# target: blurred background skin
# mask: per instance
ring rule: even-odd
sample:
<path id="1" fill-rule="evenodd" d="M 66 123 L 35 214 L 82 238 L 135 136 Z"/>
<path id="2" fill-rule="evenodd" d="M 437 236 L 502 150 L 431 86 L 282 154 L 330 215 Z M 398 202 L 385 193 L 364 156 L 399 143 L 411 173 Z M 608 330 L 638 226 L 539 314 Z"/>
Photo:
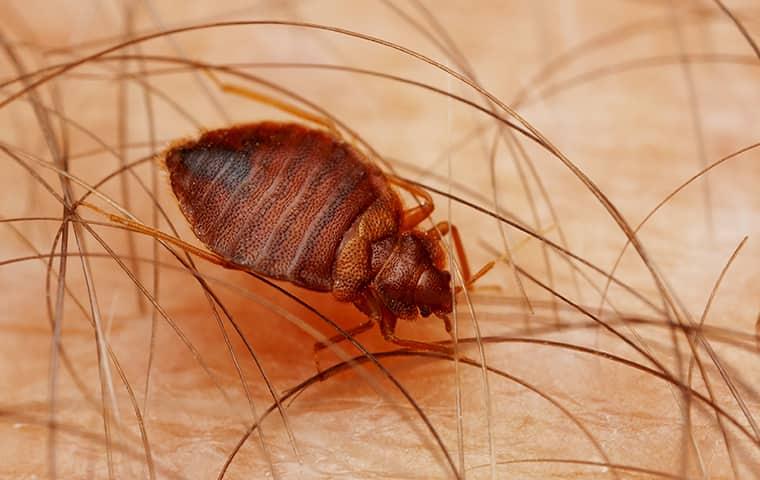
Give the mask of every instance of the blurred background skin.
<path id="1" fill-rule="evenodd" d="M 638 368 L 572 347 L 608 352 L 657 370 L 641 353 L 523 276 L 521 280 L 535 311 L 530 315 L 509 267 L 500 265 L 479 283 L 472 296 L 481 336 L 501 335 L 513 341 L 484 346 L 487 364 L 511 377 L 439 359 L 411 357 L 381 360 L 425 412 L 455 464 L 469 478 L 752 478 L 760 469 L 755 422 L 760 413 L 757 385 L 759 359 L 754 336 L 759 304 L 760 153 L 752 150 L 725 162 L 675 196 L 638 233 L 650 260 L 693 323 L 698 323 L 722 269 L 745 236 L 749 236 L 722 281 L 704 321 L 704 336 L 724 375 L 701 344 L 696 364 L 685 335 L 666 327 L 660 294 L 638 255 L 626 252 L 615 275 L 654 303 L 654 309 L 613 284 L 601 317 L 678 379 L 720 406 L 745 432 L 691 395 Z M 591 179 L 631 225 L 636 226 L 658 202 L 704 166 L 758 141 L 760 60 L 729 18 L 712 2 L 621 1 L 425 3 L 447 36 L 432 41 L 418 26 L 431 30 L 430 17 L 414 3 L 317 1 L 309 2 L 42 2 L 10 0 L 0 6 L 3 39 L 28 71 L 78 58 L 136 35 L 182 26 L 229 20 L 278 19 L 337 26 L 412 48 L 458 71 L 463 69 L 439 47 L 453 41 L 482 86 L 509 105 L 527 91 L 517 110 Z M 135 396 L 132 402 L 113 362 L 100 365 L 80 257 L 69 257 L 61 341 L 64 353 L 51 362 L 51 326 L 46 305 L 56 303 L 56 276 L 46 297 L 46 259 L 2 264 L 0 271 L 0 478 L 38 478 L 55 473 L 61 478 L 149 477 L 133 403 L 140 409 L 157 478 L 216 478 L 254 415 L 205 293 L 165 250 L 157 283 L 152 265 L 154 242 L 98 226 L 105 241 L 155 296 L 197 352 L 197 359 L 111 258 L 92 257 L 90 265 L 102 332 Z M 482 98 L 443 72 L 389 48 L 331 33 L 284 26 L 216 27 L 160 38 L 118 52 L 133 57 L 86 65 L 39 91 L 43 106 L 69 120 L 64 143 L 59 115 L 49 114 L 61 151 L 68 152 L 71 172 L 92 185 L 127 162 L 153 155 L 172 141 L 236 122 L 292 118 L 267 106 L 222 93 L 206 77 L 156 56 L 191 59 L 217 65 L 276 62 L 347 65 L 414 79 L 484 104 Z M 306 97 L 346 123 L 404 175 L 494 209 L 494 187 L 499 208 L 608 272 L 627 239 L 597 199 L 555 158 L 520 136 L 520 145 L 534 163 L 514 166 L 511 142 L 497 141 L 495 121 L 480 111 L 428 91 L 371 76 L 314 68 L 258 67 L 246 71 Z M 309 388 L 286 408 L 297 455 L 279 415 L 268 416 L 259 435 L 251 436 L 234 459 L 225 478 L 448 478 L 454 476 L 439 446 L 408 401 L 374 366 L 353 367 Z M 275 390 L 282 393 L 314 374 L 313 337 L 296 319 L 328 336 L 336 333 L 302 306 L 247 276 L 199 260 L 199 266 L 257 354 Z M 561 255 L 483 214 L 436 195 L 435 221 L 449 218 L 459 225 L 474 269 L 502 252 L 506 234 L 519 267 L 595 315 L 605 278 L 584 268 L 596 288 L 571 272 Z M 51 162 L 51 152 L 27 98 L 0 108 L 0 140 L 60 193 L 60 179 L 29 157 Z M 61 217 L 61 205 L 7 154 L 2 155 L 1 217 Z M 60 222 L 29 220 L 0 227 L 0 261 L 50 252 Z M 155 211 L 134 176 L 120 175 L 99 189 L 149 224 Z M 224 322 L 258 415 L 272 403 L 265 383 L 235 331 Z M 194 241 L 156 164 L 134 168 L 187 240 Z M 363 320 L 353 309 L 321 295 L 285 287 L 347 329 Z M 400 336 L 435 340 L 447 338 L 438 320 L 400 324 Z M 760 41 L 760 11 L 753 2 L 725 2 Z M 459 338 L 476 335 L 467 305 L 460 299 L 457 316 Z M 390 349 L 375 330 L 358 338 L 373 352 Z M 5 49 L 0 67 L 3 82 L 20 74 Z M 103 254 L 103 247 L 85 233 L 86 252 Z M 462 344 L 463 355 L 480 360 L 478 348 Z M 323 369 L 339 359 L 334 352 L 322 352 Z M 2 99 L 20 88 L 15 83 L 2 89 Z M 729 390 L 727 378 L 741 398 L 744 412 Z M 552 204 L 541 197 L 532 167 Z M 263 90 L 238 77 L 225 80 Z M 70 229 L 69 252 L 79 251 Z M 535 339 L 556 341 L 565 346 L 529 342 Z M 536 204 L 533 211 L 522 175 Z M 80 208 L 85 218 L 102 219 Z M 356 351 L 342 343 L 346 356 Z"/>

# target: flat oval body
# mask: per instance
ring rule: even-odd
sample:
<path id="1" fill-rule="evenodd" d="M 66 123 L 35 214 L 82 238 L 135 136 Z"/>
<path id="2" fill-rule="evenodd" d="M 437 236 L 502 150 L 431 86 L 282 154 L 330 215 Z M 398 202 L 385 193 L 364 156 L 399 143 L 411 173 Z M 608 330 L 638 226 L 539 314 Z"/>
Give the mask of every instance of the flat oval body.
<path id="1" fill-rule="evenodd" d="M 291 123 L 263 122 L 206 132 L 198 140 L 175 145 L 166 152 L 165 161 L 171 184 L 181 209 L 197 237 L 211 250 L 228 260 L 258 273 L 318 291 L 331 291 L 335 258 L 344 236 L 357 218 L 381 195 L 389 190 L 385 176 L 352 147 L 327 132 Z"/>

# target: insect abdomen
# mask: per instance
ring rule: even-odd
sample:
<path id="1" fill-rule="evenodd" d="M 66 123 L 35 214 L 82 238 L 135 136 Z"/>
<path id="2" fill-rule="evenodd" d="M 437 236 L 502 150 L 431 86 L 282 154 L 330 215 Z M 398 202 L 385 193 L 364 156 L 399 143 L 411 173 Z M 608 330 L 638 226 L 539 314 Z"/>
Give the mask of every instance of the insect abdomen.
<path id="1" fill-rule="evenodd" d="M 167 152 L 166 163 L 173 189 L 182 210 L 199 239 L 213 251 L 235 263 L 267 276 L 288 281 L 312 289 L 326 291 L 331 290 L 333 266 L 338 247 L 353 222 L 378 196 L 376 186 L 382 173 L 362 160 L 354 149 L 325 132 L 291 124 L 264 122 L 204 133 L 198 141 L 175 146 Z"/>

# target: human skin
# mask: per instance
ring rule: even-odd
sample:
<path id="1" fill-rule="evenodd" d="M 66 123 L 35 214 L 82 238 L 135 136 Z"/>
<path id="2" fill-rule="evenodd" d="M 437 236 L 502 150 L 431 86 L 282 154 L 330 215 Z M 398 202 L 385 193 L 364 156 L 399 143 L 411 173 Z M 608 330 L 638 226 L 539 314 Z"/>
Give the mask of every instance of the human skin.
<path id="1" fill-rule="evenodd" d="M 231 461 L 224 478 L 727 478 L 750 478 L 760 470 L 757 377 L 760 362 L 755 335 L 759 309 L 760 153 L 751 149 L 723 162 L 670 199 L 637 233 L 638 252 L 629 245 L 614 277 L 651 302 L 650 306 L 616 283 L 599 309 L 607 277 L 574 260 L 581 273 L 573 274 L 564 253 L 542 245 L 542 237 L 608 273 L 633 230 L 657 204 L 704 167 L 757 142 L 759 60 L 736 26 L 714 3 L 624 2 L 514 2 L 436 5 L 432 12 L 470 64 L 466 69 L 392 9 L 380 2 L 192 4 L 169 2 L 112 5 L 9 2 L 2 7 L 3 35 L 28 71 L 82 57 L 155 29 L 159 18 L 164 29 L 229 20 L 278 19 L 341 27 L 409 48 L 456 71 L 471 70 L 483 88 L 514 109 L 588 178 L 586 185 L 560 159 L 521 134 L 516 134 L 551 200 L 550 209 L 526 163 L 514 167 L 511 136 L 500 136 L 483 96 L 439 68 L 397 50 L 343 34 L 293 26 L 254 25 L 216 26 L 147 41 L 114 53 L 132 57 L 83 65 L 58 82 L 59 101 L 44 84 L 40 99 L 50 112 L 36 116 L 25 97 L 0 107 L 2 218 L 61 217 L 62 205 L 33 177 L 35 172 L 60 194 L 60 177 L 33 159 L 55 164 L 41 124 L 49 118 L 59 145 L 68 145 L 71 173 L 91 186 L 126 163 L 159 154 L 170 142 L 233 123 L 272 119 L 305 121 L 266 105 L 223 92 L 196 68 L 167 58 L 226 65 L 256 62 L 291 62 L 348 65 L 425 82 L 484 106 L 483 111 L 421 88 L 363 74 L 301 67 L 244 70 L 311 100 L 351 128 L 401 174 L 527 225 L 539 239 L 437 193 L 434 218 L 459 225 L 473 270 L 504 253 L 504 233 L 521 274 L 502 261 L 470 290 L 477 330 L 463 293 L 457 296 L 456 330 L 460 360 L 411 354 L 381 356 L 333 371 L 330 366 L 359 354 L 349 342 L 318 354 L 325 377 L 267 416 Z M 277 284 L 309 307 L 243 272 L 229 270 L 197 257 L 198 278 L 162 247 L 156 277 L 153 239 L 103 226 L 92 227 L 123 261 L 123 269 L 85 227 L 69 225 L 65 291 L 58 296 L 60 256 L 54 256 L 48 288 L 46 267 L 60 221 L 33 219 L 0 224 L 0 283 L 4 306 L 0 323 L 0 477 L 57 476 L 61 478 L 216 478 L 253 422 L 274 403 L 261 370 L 279 396 L 317 374 L 313 342 L 336 334 L 326 318 L 347 330 L 365 320 L 358 311 L 325 295 Z M 198 247 L 169 190 L 159 162 L 149 161 L 134 168 L 185 240 Z M 151 225 L 155 209 L 134 176 L 121 174 L 97 190 Z M 398 336 L 433 341 L 448 339 L 441 322 L 433 317 L 399 325 Z M 758 32 L 758 11 L 748 2 L 730 2 L 751 33 Z M 371 353 L 395 351 L 374 329 L 356 338 Z M 541 78 L 534 76 L 549 62 L 592 38 L 600 38 Z M 271 92 L 246 79 L 216 72 L 223 80 L 262 92 Z M 20 75 L 4 50 L 0 73 L 3 80 Z M 106 223 L 104 216 L 80 206 L 80 217 Z M 405 4 L 402 10 L 424 25 L 425 15 Z M 663 315 L 664 298 L 677 305 L 678 314 Z M 211 294 L 220 298 L 219 321 L 209 304 Z M 135 287 L 124 269 L 134 272 L 148 296 Z M 102 196 L 87 200 L 116 214 Z M 3 88 L 0 101 L 21 88 L 18 83 Z M 473 337 L 500 337 L 478 349 Z M 58 114 L 70 120 L 65 143 Z M 51 321 L 61 322 L 58 350 Z M 522 174 L 536 203 L 535 220 Z M 210 101 L 198 82 L 204 83 L 221 107 Z M 515 99 L 523 87 L 530 92 L 523 103 Z M 77 197 L 87 190 L 76 183 L 70 188 Z M 250 346 L 245 347 L 225 310 Z M 518 124 L 503 108 L 497 115 Z M 40 253 L 43 258 L 6 263 Z M 164 219 L 158 229 L 174 234 Z"/>

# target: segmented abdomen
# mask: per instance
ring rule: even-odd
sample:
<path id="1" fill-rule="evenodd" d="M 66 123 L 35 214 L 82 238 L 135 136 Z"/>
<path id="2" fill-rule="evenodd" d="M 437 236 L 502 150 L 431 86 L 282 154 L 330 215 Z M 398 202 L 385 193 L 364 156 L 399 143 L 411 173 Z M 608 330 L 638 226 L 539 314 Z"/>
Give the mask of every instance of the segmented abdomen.
<path id="1" fill-rule="evenodd" d="M 326 291 L 331 289 L 334 258 L 345 233 L 356 219 L 378 196 L 378 186 L 386 181 L 377 168 L 363 160 L 355 150 L 326 132 L 292 124 L 264 122 L 204 133 L 199 140 L 175 146 L 166 153 L 166 163 L 172 187 L 181 208 L 198 238 L 212 250 L 228 260 L 270 277 L 286 280 L 311 289 Z"/>

